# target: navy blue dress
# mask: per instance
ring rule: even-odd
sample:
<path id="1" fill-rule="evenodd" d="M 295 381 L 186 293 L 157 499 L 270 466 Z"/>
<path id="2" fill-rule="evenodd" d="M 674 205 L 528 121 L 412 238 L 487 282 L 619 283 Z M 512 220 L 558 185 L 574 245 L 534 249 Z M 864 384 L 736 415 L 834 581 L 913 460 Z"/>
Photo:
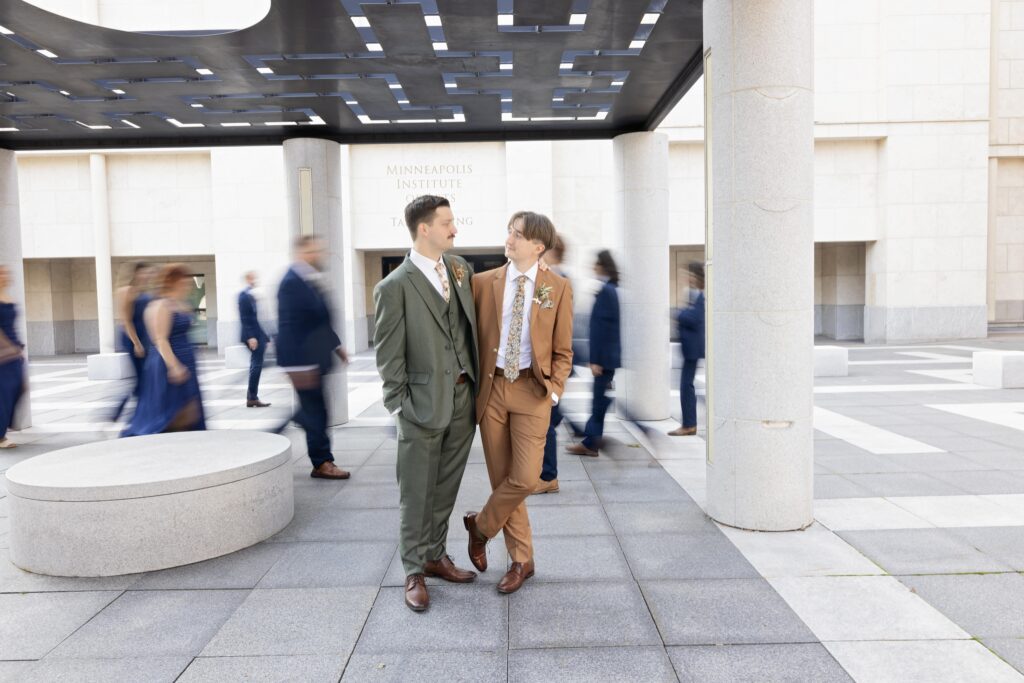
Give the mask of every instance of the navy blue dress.
<path id="1" fill-rule="evenodd" d="M 17 402 L 23 390 L 24 382 L 24 358 L 19 356 L 6 361 L 0 361 L 0 440 L 4 439 L 11 423 Z M 0 330 L 16 346 L 23 348 L 15 329 L 16 310 L 13 303 L 0 302 Z"/>
<path id="2" fill-rule="evenodd" d="M 206 429 L 205 421 L 197 375 L 197 366 L 195 352 L 188 335 L 192 322 L 192 315 L 175 310 L 168 340 L 174 354 L 189 371 L 189 378 L 183 384 L 173 384 L 168 380 L 167 367 L 161 355 L 151 343 L 147 351 L 143 372 L 143 379 L 136 411 L 121 436 L 134 436 L 161 433 L 167 431 L 186 431 Z"/>

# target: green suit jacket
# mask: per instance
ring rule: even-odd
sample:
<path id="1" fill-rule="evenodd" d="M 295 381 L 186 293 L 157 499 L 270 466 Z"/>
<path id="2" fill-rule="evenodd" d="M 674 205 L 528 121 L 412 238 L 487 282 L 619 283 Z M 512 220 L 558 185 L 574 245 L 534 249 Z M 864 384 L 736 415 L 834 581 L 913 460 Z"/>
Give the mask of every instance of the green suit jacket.
<path id="1" fill-rule="evenodd" d="M 374 340 L 377 366 L 383 381 L 384 406 L 391 414 L 400 408 L 403 418 L 428 429 L 447 428 L 452 418 L 454 388 L 459 371 L 445 372 L 445 364 L 451 354 L 452 336 L 444 312 L 447 306 L 421 271 L 407 257 L 403 264 L 374 287 L 375 323 Z M 475 310 L 471 288 L 472 269 L 463 258 L 446 254 L 443 259 L 447 267 L 451 291 L 463 313 L 468 319 L 472 335 L 467 341 L 470 348 L 471 364 L 465 369 L 476 387 L 479 370 Z"/>

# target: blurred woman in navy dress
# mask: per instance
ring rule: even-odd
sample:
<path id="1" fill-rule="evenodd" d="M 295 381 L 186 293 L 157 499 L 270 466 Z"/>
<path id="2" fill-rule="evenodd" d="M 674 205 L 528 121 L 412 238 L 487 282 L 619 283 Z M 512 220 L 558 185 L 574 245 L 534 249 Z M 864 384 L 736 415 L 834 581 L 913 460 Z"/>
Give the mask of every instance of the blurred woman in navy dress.
<path id="1" fill-rule="evenodd" d="M 24 346 L 17 335 L 15 324 L 17 314 L 14 303 L 9 299 L 8 290 L 11 279 L 9 270 L 4 266 L 0 266 L 0 448 L 13 448 L 17 445 L 5 436 L 11 424 L 17 402 L 23 392 L 25 367 Z"/>
<path id="2" fill-rule="evenodd" d="M 136 411 L 122 436 L 133 436 L 175 431 L 202 430 L 206 428 L 199 385 L 195 352 L 189 336 L 193 315 L 188 299 L 194 283 L 182 264 L 172 264 L 164 267 L 157 278 L 160 298 L 154 299 L 145 310 L 145 326 L 151 342 L 144 365 L 142 386 Z"/>
<path id="3" fill-rule="evenodd" d="M 121 288 L 117 293 L 118 309 L 123 324 L 119 336 L 119 350 L 128 353 L 135 371 L 133 388 L 122 398 L 111 417 L 111 421 L 117 421 L 129 399 L 134 395 L 137 400 L 141 393 L 141 387 L 144 377 L 144 368 L 146 355 L 151 344 L 144 324 L 144 313 L 152 297 L 148 291 L 154 274 L 154 268 L 148 264 L 139 262 L 134 267 L 133 274 L 129 284 Z"/>

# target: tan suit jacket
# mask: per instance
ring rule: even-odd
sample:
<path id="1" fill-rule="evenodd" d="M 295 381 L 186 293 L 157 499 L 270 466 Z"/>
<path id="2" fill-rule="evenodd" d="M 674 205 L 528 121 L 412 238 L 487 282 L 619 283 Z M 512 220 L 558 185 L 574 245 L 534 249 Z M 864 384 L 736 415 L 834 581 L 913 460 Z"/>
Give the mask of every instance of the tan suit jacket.
<path id="1" fill-rule="evenodd" d="M 534 297 L 539 297 L 542 286 L 552 287 L 548 298 L 552 305 L 529 302 L 530 337 L 532 349 L 532 359 L 530 371 L 538 382 L 538 398 L 553 393 L 561 397 L 572 368 L 572 331 L 573 315 L 572 290 L 568 280 L 551 271 L 538 271 Z M 503 303 L 508 264 L 502 267 L 474 275 L 472 279 L 472 289 L 475 303 L 480 356 L 481 374 L 480 388 L 476 403 L 477 422 L 482 418 L 492 388 L 501 335 Z"/>

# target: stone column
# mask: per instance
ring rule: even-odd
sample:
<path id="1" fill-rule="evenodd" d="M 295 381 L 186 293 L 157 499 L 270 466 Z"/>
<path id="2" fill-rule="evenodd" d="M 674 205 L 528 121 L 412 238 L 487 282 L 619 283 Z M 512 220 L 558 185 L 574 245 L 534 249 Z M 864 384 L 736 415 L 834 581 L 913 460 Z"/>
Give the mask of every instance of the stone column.
<path id="1" fill-rule="evenodd" d="M 301 234 L 314 234 L 323 238 L 327 246 L 327 260 L 326 275 L 329 286 L 334 327 L 340 338 L 345 340 L 345 279 L 342 222 L 341 149 L 335 141 L 312 138 L 293 138 L 283 143 L 289 233 L 292 239 Z M 336 370 L 325 377 L 328 399 L 329 423 L 334 426 L 346 423 L 348 418 L 347 370 L 337 365 Z"/>
<path id="2" fill-rule="evenodd" d="M 98 329 L 100 353 L 87 356 L 88 378 L 96 380 L 120 379 L 130 377 L 135 373 L 128 353 L 115 351 L 114 309 L 110 238 L 109 202 L 105 154 L 89 154 L 92 221 L 94 241 Z"/>
<path id="3" fill-rule="evenodd" d="M 643 420 L 665 420 L 670 416 L 669 296 L 668 183 L 668 138 L 662 133 L 640 132 L 620 135 L 613 142 L 615 227 L 621 247 L 613 253 L 622 275 L 619 293 L 623 358 L 623 368 L 616 376 L 616 404 L 618 415 Z"/>
<path id="4" fill-rule="evenodd" d="M 17 330 L 22 341 L 27 343 L 27 333 L 24 273 L 22 250 L 17 164 L 14 151 L 0 149 L 0 264 L 8 268 L 12 281 L 8 292 L 18 309 Z M 26 394 L 20 402 L 18 409 L 13 417 L 11 428 L 15 430 L 25 429 L 31 426 L 31 414 L 28 390 L 28 374 L 26 368 Z"/>
<path id="5" fill-rule="evenodd" d="M 706 131 L 711 164 L 712 193 L 708 283 L 708 423 L 707 511 L 715 520 L 736 527 L 766 531 L 796 530 L 813 522 L 813 159 L 813 2 L 809 0 L 704 0 L 704 49 L 709 52 L 705 77 L 710 99 Z"/>

